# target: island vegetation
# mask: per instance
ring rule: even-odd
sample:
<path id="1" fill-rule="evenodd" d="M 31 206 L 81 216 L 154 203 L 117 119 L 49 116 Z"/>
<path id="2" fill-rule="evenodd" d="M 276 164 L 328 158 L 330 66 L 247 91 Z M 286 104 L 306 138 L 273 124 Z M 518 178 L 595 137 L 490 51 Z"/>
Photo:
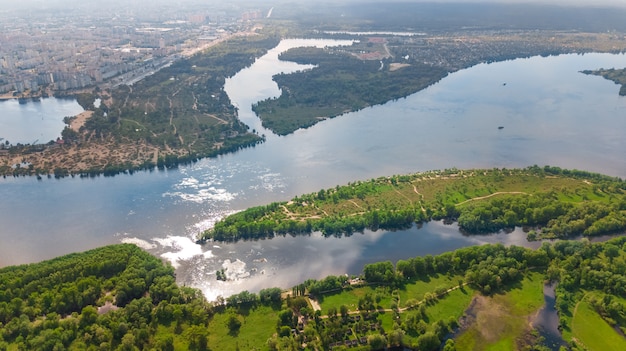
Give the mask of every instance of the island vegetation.
<path id="1" fill-rule="evenodd" d="M 326 118 L 331 118 L 349 112 L 408 96 L 438 81 L 448 74 L 444 68 L 423 64 L 399 64 L 385 58 L 378 60 L 364 60 L 344 49 L 332 48 L 323 49 L 313 48 L 295 48 L 281 54 L 280 59 L 305 64 L 316 65 L 312 69 L 289 74 L 280 74 L 273 77 L 281 90 L 281 95 L 277 98 L 270 98 L 253 105 L 253 110 L 260 118 L 264 127 L 280 135 L 288 134 L 300 128 L 306 128 Z"/>
<path id="2" fill-rule="evenodd" d="M 621 85 L 619 92 L 619 96 L 626 96 L 626 69 L 618 69 L 613 68 L 609 69 L 587 70 L 582 71 L 582 73 L 590 75 L 595 75 L 603 77 L 606 79 L 610 80 L 619 85 Z"/>
<path id="3" fill-rule="evenodd" d="M 233 241 L 244 239 L 270 238 L 276 235 L 309 235 L 314 232 L 320 232 L 324 235 L 348 235 L 366 230 L 391 230 L 408 228 L 417 223 L 433 220 L 457 221 L 461 230 L 468 233 L 495 232 L 521 226 L 527 229 L 529 239 L 564 238 L 578 235 L 593 236 L 618 232 L 626 230 L 626 183 L 622 179 L 587 172 L 547 166 L 543 167 L 533 166 L 523 169 L 447 170 L 386 177 L 357 182 L 296 197 L 289 201 L 255 207 L 230 215 L 216 223 L 214 227 L 201 234 L 200 240 Z"/>
<path id="4" fill-rule="evenodd" d="M 562 337 L 559 343 L 568 350 L 592 350 L 623 349 L 626 344 L 626 237 L 618 237 L 603 243 L 591 243 L 587 240 L 546 243 L 536 250 L 498 244 L 469 247 L 439 255 L 408 258 L 393 264 L 388 261 L 365 265 L 360 276 L 329 276 L 320 280 L 309 279 L 289 290 L 267 288 L 255 293 L 246 291 L 208 303 L 199 290 L 176 285 L 172 267 L 131 244 L 114 245 L 40 263 L 0 268 L 0 350 L 372 350 L 399 347 L 425 351 L 436 350 L 547 350 L 546 341 L 536 326 L 536 314 L 544 305 L 544 283 L 556 283 L 556 305 Z"/>

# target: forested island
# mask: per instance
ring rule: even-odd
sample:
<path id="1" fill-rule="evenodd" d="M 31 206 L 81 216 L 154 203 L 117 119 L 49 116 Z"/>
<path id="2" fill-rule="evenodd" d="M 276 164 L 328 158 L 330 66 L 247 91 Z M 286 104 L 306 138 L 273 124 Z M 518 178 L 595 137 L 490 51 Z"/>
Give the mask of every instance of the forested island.
<path id="1" fill-rule="evenodd" d="M 445 77 L 448 72 L 443 68 L 419 63 L 407 64 L 394 63 L 390 60 L 364 60 L 352 55 L 349 51 L 340 49 L 294 48 L 280 55 L 281 60 L 293 61 L 302 64 L 314 64 L 316 68 L 295 73 L 277 75 L 273 78 L 281 89 L 281 96 L 275 99 L 267 99 L 253 105 L 253 109 L 262 121 L 263 126 L 280 135 L 289 134 L 300 128 L 306 128 L 321 120 L 404 97 L 423 89 Z"/>
<path id="2" fill-rule="evenodd" d="M 417 223 L 433 220 L 457 221 L 461 230 L 467 233 L 486 233 L 509 229 L 519 226 L 527 228 L 529 239 L 564 238 L 581 235 L 590 236 L 626 231 L 626 183 L 621 179 L 588 172 L 547 166 L 543 167 L 533 166 L 524 169 L 446 170 L 378 178 L 354 183 L 296 197 L 289 201 L 250 208 L 231 215 L 217 222 L 214 227 L 201 234 L 200 240 L 231 241 L 251 239 L 270 238 L 276 235 L 309 235 L 314 232 L 320 232 L 324 235 L 348 235 L 366 230 L 390 230 L 407 228 Z"/>
<path id="3" fill-rule="evenodd" d="M 480 350 L 490 347 L 506 350 L 547 350 L 560 346 L 573 350 L 626 349 L 624 334 L 626 322 L 626 236 L 602 243 L 591 243 L 587 240 L 546 243 L 536 250 L 498 245 L 474 246 L 435 256 L 413 257 L 393 263 L 388 261 L 365 265 L 359 277 L 329 276 L 320 280 L 307 280 L 289 290 L 268 287 L 255 294 L 247 291 L 211 302 L 206 301 L 200 291 L 176 285 L 172 267 L 131 244 L 115 245 L 34 264 L 0 268 L 0 350 L 382 350 L 388 347 L 404 347 L 414 350 Z M 540 331 L 542 326 L 536 314 L 544 305 L 544 284 L 548 282 L 556 283 L 556 305 L 560 337 L 548 343 Z"/>

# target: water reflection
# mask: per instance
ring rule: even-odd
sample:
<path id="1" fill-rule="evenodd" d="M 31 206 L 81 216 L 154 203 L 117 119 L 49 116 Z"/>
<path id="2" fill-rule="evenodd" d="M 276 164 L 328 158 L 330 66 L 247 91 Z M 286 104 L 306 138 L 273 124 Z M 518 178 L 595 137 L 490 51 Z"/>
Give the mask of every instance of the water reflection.
<path id="1" fill-rule="evenodd" d="M 219 243 L 209 242 L 203 246 L 195 245 L 189 238 L 169 237 L 165 240 L 157 239 L 146 243 L 150 245 L 159 244 L 158 254 L 173 261 L 178 268 L 177 278 L 187 284 L 200 287 L 211 300 L 219 295 L 228 296 L 243 290 L 256 291 L 269 286 L 290 287 L 310 278 L 317 279 L 330 275 L 351 274 L 360 275 L 364 264 L 389 260 L 395 263 L 397 260 L 430 254 L 434 255 L 444 252 L 468 246 L 490 243 L 501 243 L 505 245 L 517 245 L 536 248 L 541 242 L 527 242 L 525 233 L 517 227 L 513 232 L 484 235 L 462 235 L 456 224 L 446 225 L 441 222 L 429 222 L 417 227 L 392 232 L 382 231 L 357 233 L 347 237 L 324 237 L 319 232 L 306 236 L 281 236 L 271 239 L 233 243 Z M 215 271 L 224 268 L 227 274 L 232 273 L 232 280 L 225 282 L 216 280 Z"/>

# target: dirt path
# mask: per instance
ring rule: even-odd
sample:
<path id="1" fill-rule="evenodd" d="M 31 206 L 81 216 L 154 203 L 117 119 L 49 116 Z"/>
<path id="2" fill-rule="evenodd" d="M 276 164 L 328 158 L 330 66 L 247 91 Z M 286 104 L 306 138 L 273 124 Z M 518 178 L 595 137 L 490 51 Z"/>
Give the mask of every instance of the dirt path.
<path id="1" fill-rule="evenodd" d="M 426 213 L 426 209 L 423 207 L 423 203 L 422 203 L 421 199 L 423 199 L 423 194 L 422 194 L 418 191 L 416 186 L 414 185 L 413 184 L 413 189 L 416 194 L 420 197 L 420 201 L 419 202 L 421 209 L 423 213 Z"/>
<path id="2" fill-rule="evenodd" d="M 478 197 L 466 200 L 455 205 L 458 206 L 464 204 L 468 202 L 480 200 L 488 198 L 499 195 L 508 194 L 520 194 L 532 196 L 532 194 L 529 194 L 525 192 L 519 192 L 513 191 L 515 192 L 496 192 L 492 194 L 480 197 Z"/>
<path id="3" fill-rule="evenodd" d="M 356 206 L 358 208 L 362 210 L 364 210 L 360 205 L 353 200 L 349 199 L 351 200 L 347 200 Z"/>
<path id="4" fill-rule="evenodd" d="M 210 114 L 204 114 L 212 118 L 217 120 L 221 123 L 223 124 L 227 124 L 228 123 L 227 121 L 220 118 L 214 115 Z"/>
<path id="5" fill-rule="evenodd" d="M 321 307 L 317 301 L 318 300 L 310 299 L 309 300 L 314 311 L 321 311 Z"/>

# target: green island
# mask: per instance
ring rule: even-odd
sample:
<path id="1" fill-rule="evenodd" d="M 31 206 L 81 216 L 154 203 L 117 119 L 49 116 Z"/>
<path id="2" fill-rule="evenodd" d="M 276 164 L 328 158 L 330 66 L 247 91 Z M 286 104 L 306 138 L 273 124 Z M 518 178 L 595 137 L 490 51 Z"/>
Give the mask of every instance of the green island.
<path id="1" fill-rule="evenodd" d="M 556 307 L 559 329 L 562 333 L 561 350 L 590 350 L 625 349 L 626 343 L 626 237 L 617 237 L 605 242 L 591 243 L 587 240 L 547 242 L 536 250 L 498 244 L 469 247 L 435 256 L 413 257 L 393 264 L 389 261 L 367 264 L 359 276 L 329 276 L 320 280 L 307 280 L 289 290 L 268 287 L 256 293 L 244 292 L 208 303 L 199 290 L 176 285 L 173 268 L 131 244 L 120 244 L 69 255 L 43 262 L 0 269 L 0 350 L 351 350 L 382 350 L 388 347 L 403 347 L 415 350 L 550 350 L 537 326 L 539 310 L 545 305 L 544 292 L 546 282 L 556 283 Z"/>
<path id="2" fill-rule="evenodd" d="M 408 64 L 394 63 L 390 60 L 365 60 L 352 53 L 361 49 L 357 43 L 347 48 L 297 48 L 288 50 L 278 57 L 282 60 L 296 62 L 300 64 L 311 64 L 317 66 L 312 69 L 289 74 L 280 74 L 273 77 L 282 91 L 278 98 L 269 98 L 253 105 L 253 110 L 260 118 L 263 126 L 280 135 L 286 135 L 300 128 L 306 128 L 326 118 L 331 118 L 348 112 L 360 110 L 366 107 L 381 104 L 410 95 L 435 83 L 448 74 L 444 68 L 418 63 Z M 380 48 L 364 47 L 370 51 L 386 50 L 379 44 Z"/>
<path id="3" fill-rule="evenodd" d="M 609 69 L 587 70 L 581 71 L 581 73 L 591 75 L 595 75 L 600 76 L 612 81 L 621 86 L 619 92 L 619 96 L 626 96 L 626 69 L 616 69 L 613 68 Z"/>
<path id="4" fill-rule="evenodd" d="M 389 230 L 408 228 L 417 223 L 433 220 L 457 221 L 461 230 L 468 233 L 495 232 L 517 226 L 528 228 L 528 239 L 533 240 L 551 238 L 566 238 L 579 235 L 592 236 L 626 231 L 626 183 L 621 179 L 588 172 L 548 166 L 543 167 L 533 166 L 523 169 L 447 170 L 386 177 L 357 182 L 296 197 L 289 201 L 253 207 L 226 217 L 200 235 L 200 240 L 231 241 L 250 239 L 270 238 L 276 235 L 307 235 L 318 231 L 325 235 L 347 235 L 367 229 L 374 230 L 382 229 Z"/>

